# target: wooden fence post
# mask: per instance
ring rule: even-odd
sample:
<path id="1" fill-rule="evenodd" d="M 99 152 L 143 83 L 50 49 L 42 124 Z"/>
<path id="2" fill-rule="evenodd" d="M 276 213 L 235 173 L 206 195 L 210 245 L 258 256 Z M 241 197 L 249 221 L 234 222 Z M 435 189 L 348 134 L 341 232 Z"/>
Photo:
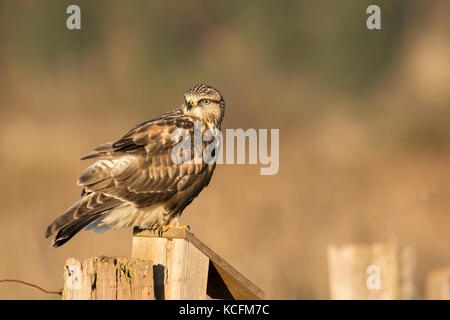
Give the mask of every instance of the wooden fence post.
<path id="1" fill-rule="evenodd" d="M 137 299 L 141 300 L 154 299 L 264 299 L 265 295 L 263 291 L 256 286 L 189 232 L 176 229 L 169 229 L 161 238 L 153 231 L 134 231 L 132 250 L 132 258 L 106 257 L 95 257 L 87 259 L 81 262 L 74 258 L 67 259 L 64 269 L 64 280 L 63 299 L 69 300 L 80 299 Z"/>
<path id="2" fill-rule="evenodd" d="M 338 246 L 334 245 L 328 246 L 328 261 L 329 273 L 330 295 L 330 299 L 410 299 L 414 298 L 416 289 L 414 280 L 415 258 L 413 250 L 409 247 L 399 248 L 396 244 L 388 243 L 362 244 L 353 244 Z"/>
<path id="3" fill-rule="evenodd" d="M 156 299 L 264 299 L 265 293 L 246 278 L 188 231 L 176 229 L 170 229 L 160 237 L 153 231 L 135 231 L 133 239 L 132 254 L 133 258 L 147 259 L 152 260 L 154 271 L 155 295 Z"/>
<path id="4" fill-rule="evenodd" d="M 427 299 L 436 300 L 450 300 L 450 267 L 445 267 L 447 268 L 438 269 L 431 272 L 429 274 L 427 277 L 426 286 L 426 295 Z"/>
<path id="5" fill-rule="evenodd" d="M 74 258 L 69 258 L 66 262 L 64 269 L 64 279 L 63 300 L 69 300 L 143 300 L 154 299 L 152 262 L 138 259 L 132 259 L 117 257 L 92 257 L 81 262 Z"/>

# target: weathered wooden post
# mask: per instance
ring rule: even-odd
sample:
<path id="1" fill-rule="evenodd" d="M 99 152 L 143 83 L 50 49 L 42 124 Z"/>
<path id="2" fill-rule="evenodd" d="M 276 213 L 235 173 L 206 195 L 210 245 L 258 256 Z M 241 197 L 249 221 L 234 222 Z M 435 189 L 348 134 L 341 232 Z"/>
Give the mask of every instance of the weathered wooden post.
<path id="1" fill-rule="evenodd" d="M 410 247 L 401 248 L 394 244 L 388 242 L 369 244 L 332 245 L 328 247 L 329 282 L 330 286 L 330 299 L 412 299 L 415 295 L 415 284 L 414 279 L 415 259 L 414 252 Z"/>
<path id="2" fill-rule="evenodd" d="M 133 299 L 140 300 L 154 299 L 152 262 L 138 259 L 133 259 L 117 257 L 94 257 L 84 260 L 81 264 L 76 258 L 69 258 L 66 262 L 64 269 L 64 279 L 63 300 L 129 300 Z"/>
<path id="3" fill-rule="evenodd" d="M 426 283 L 426 298 L 434 300 L 450 300 L 450 267 L 440 268 L 429 273 Z"/>
<path id="4" fill-rule="evenodd" d="M 63 298 L 68 300 L 77 299 L 193 299 L 264 299 L 265 293 L 256 286 L 189 232 L 185 230 L 170 229 L 160 238 L 156 232 L 135 230 L 133 235 L 132 258 L 104 257 L 94 257 L 81 262 L 73 258 L 68 259 L 65 265 Z"/>
<path id="5" fill-rule="evenodd" d="M 148 231 L 134 231 L 132 257 L 142 259 L 152 259 L 154 271 L 155 299 L 264 299 L 265 293 L 256 286 L 188 231 L 177 229 L 171 229 L 159 238 L 156 232 Z"/>

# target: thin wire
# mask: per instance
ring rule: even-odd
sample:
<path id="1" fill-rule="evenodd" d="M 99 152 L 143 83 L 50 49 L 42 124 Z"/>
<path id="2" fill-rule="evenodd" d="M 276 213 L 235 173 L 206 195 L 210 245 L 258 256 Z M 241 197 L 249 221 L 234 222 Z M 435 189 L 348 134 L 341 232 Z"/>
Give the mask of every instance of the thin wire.
<path id="1" fill-rule="evenodd" d="M 55 294 L 62 295 L 62 291 L 64 291 L 61 289 L 57 291 L 49 291 L 42 288 L 38 286 L 21 280 L 11 279 L 2 279 L 4 280 L 0 280 L 0 282 L 7 282 L 20 283 L 28 286 L 33 287 L 47 294 Z"/>

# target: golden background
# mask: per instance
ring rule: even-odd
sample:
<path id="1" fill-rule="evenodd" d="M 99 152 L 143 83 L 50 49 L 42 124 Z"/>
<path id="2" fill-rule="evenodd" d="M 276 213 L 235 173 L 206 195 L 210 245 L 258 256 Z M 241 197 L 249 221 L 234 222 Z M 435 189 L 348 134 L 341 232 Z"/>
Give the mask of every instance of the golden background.
<path id="1" fill-rule="evenodd" d="M 63 263 L 69 257 L 83 258 L 100 255 L 131 256 L 131 230 L 111 231 L 100 235 L 83 231 L 61 248 L 52 249 L 43 234 L 49 223 L 79 198 L 80 190 L 75 180 L 89 162 L 78 160 L 97 145 L 118 138 L 135 125 L 155 117 L 182 103 L 183 91 L 202 81 L 216 87 L 224 94 L 227 105 L 223 128 L 280 128 L 280 170 L 275 176 L 260 176 L 258 165 L 219 165 L 210 184 L 183 214 L 182 222 L 190 225 L 192 232 L 274 299 L 325 299 L 329 297 L 326 252 L 327 244 L 382 241 L 394 237 L 402 244 L 412 245 L 418 252 L 418 297 L 422 297 L 427 271 L 450 264 L 450 165 L 450 26 L 448 1 L 196 1 L 102 1 L 0 1 L 0 279 L 13 278 L 32 282 L 51 290 L 62 288 Z M 59 299 L 21 285 L 0 283 L 0 299 Z M 366 28 L 366 6 L 379 3 L 382 11 L 382 30 L 370 31 Z M 81 30 L 66 29 L 66 9 L 71 3 L 81 6 Z"/>

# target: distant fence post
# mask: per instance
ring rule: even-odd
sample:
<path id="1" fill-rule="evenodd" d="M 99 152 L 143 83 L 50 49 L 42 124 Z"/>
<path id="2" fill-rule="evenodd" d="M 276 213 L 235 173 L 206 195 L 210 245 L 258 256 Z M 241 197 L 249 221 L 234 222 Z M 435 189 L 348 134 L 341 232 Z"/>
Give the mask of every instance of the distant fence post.
<path id="1" fill-rule="evenodd" d="M 366 244 L 330 245 L 327 250 L 328 260 L 330 295 L 330 299 L 368 299 L 372 300 L 379 299 L 411 299 L 415 297 L 416 290 L 414 277 L 415 267 L 415 255 L 413 250 L 408 247 L 401 248 L 394 244 L 388 242 L 384 243 Z"/>
<path id="2" fill-rule="evenodd" d="M 450 300 L 450 266 L 444 268 L 438 269 L 431 272 L 428 274 L 426 282 L 426 295 L 427 299 L 436 300 Z"/>

